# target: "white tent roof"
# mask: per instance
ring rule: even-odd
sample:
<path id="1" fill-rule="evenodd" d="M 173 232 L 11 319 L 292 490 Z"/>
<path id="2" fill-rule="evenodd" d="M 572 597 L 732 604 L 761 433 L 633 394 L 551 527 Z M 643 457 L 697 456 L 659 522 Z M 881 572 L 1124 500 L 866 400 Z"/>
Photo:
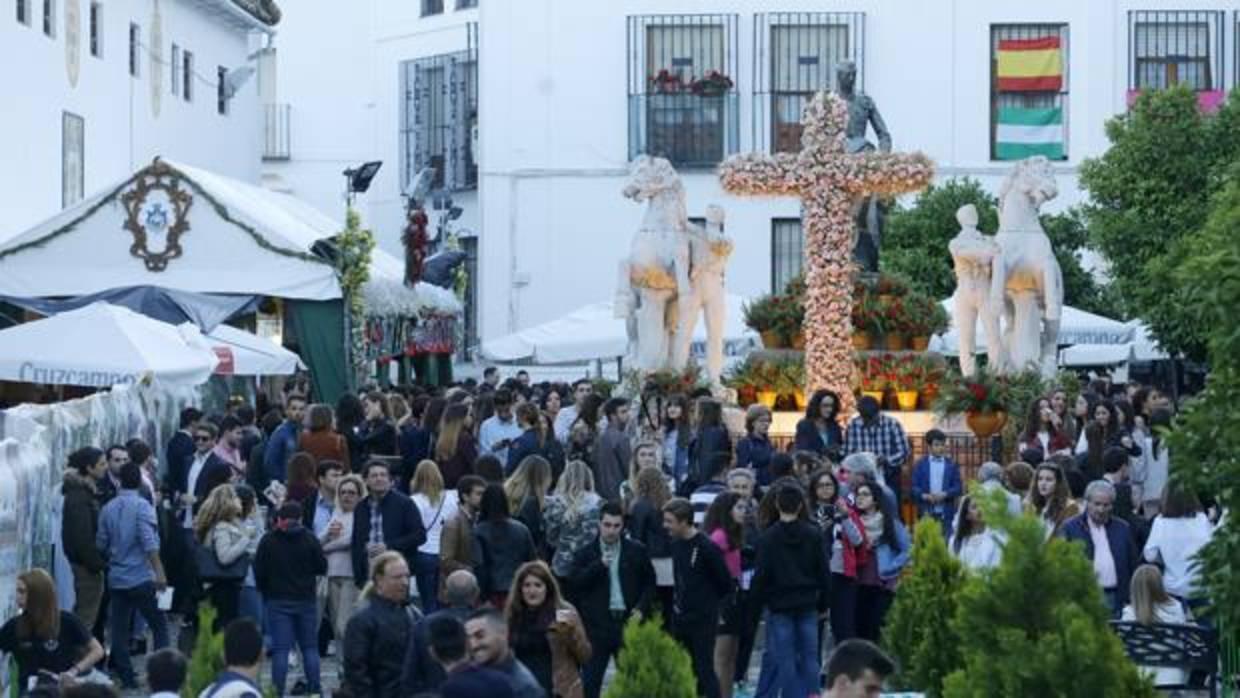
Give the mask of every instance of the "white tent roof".
<path id="1" fill-rule="evenodd" d="M 220 324 L 205 336 L 220 361 L 214 372 L 223 375 L 291 375 L 305 366 L 297 355 L 267 339 L 228 325 Z"/>
<path id="2" fill-rule="evenodd" d="M 1058 344 L 1063 345 L 1090 344 L 1107 345 L 1126 344 L 1133 341 L 1134 329 L 1129 324 L 1094 314 L 1065 305 L 1062 310 Z M 934 351 L 949 355 L 958 355 L 958 333 L 953 320 L 953 326 L 945 334 L 934 337 L 929 348 Z M 986 337 L 980 322 L 976 326 L 976 352 L 984 352 L 986 347 Z M 953 302 L 949 299 L 941 302 L 943 306 L 951 315 L 953 308 Z"/>
<path id="3" fill-rule="evenodd" d="M 122 307 L 99 302 L 78 309 L 0 330 L 0 380 L 43 384 L 100 387 L 137 382 L 147 375 L 169 385 L 197 385 L 207 381 L 219 361 L 201 334 L 191 323 L 178 327 L 149 318 Z"/>
<path id="4" fill-rule="evenodd" d="M 187 165 L 163 160 L 193 198 L 188 213 L 190 227 L 179 238 L 184 253 L 158 272 L 149 271 L 142 260 L 129 253 L 134 236 L 123 227 L 127 214 L 120 195 L 133 190 L 136 178 L 154 165 L 111 185 L 32 228 L 0 241 L 0 295 L 24 297 L 77 296 L 115 287 L 153 285 L 195 292 L 261 295 L 295 299 L 324 300 L 339 298 L 341 293 L 333 266 L 310 251 L 317 241 L 339 234 L 343 224 L 293 197 Z M 422 283 L 414 290 L 403 287 L 403 264 L 390 254 L 377 249 L 372 252 L 372 286 L 383 286 L 380 296 L 409 314 L 422 309 L 454 314 L 462 308 L 451 293 Z M 162 243 L 150 240 L 147 247 L 162 250 Z"/>
<path id="5" fill-rule="evenodd" d="M 1132 342 L 1111 345 L 1093 344 L 1078 344 L 1065 348 L 1060 355 L 1060 364 L 1067 366 L 1097 366 L 1121 364 L 1131 361 L 1155 361 L 1169 359 L 1168 354 L 1161 350 L 1150 335 L 1147 327 L 1138 320 L 1127 323 L 1133 330 Z"/>
<path id="6" fill-rule="evenodd" d="M 627 338 L 624 320 L 613 316 L 612 303 L 608 301 L 586 305 L 559 318 L 512 334 L 482 343 L 482 355 L 489 360 L 505 362 L 529 360 L 537 364 L 552 364 L 622 357 L 626 352 Z M 743 297 L 729 293 L 727 300 L 728 315 L 725 331 L 725 343 L 757 341 L 757 335 L 743 324 L 742 316 Z M 706 337 L 704 323 L 699 320 L 695 328 L 694 342 L 704 341 Z"/>

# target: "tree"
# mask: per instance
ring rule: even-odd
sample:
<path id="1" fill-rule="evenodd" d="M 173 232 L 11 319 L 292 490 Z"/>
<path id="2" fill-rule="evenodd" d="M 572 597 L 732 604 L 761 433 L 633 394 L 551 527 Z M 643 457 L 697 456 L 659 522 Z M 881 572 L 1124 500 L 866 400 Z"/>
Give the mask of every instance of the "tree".
<path id="1" fill-rule="evenodd" d="M 950 621 L 956 614 L 958 594 L 966 574 L 961 564 L 949 553 L 939 522 L 926 517 L 917 523 L 910 570 L 902 580 L 882 636 L 883 643 L 898 660 L 899 672 L 889 683 L 898 689 L 923 691 L 930 696 L 941 696 L 943 679 L 952 671 L 960 668 L 959 640 Z"/>
<path id="2" fill-rule="evenodd" d="M 1021 698 L 1029 696 L 1077 696 L 1095 698 L 1152 698 L 1155 694 L 1152 686 L 1125 654 L 1121 641 L 1108 627 L 1109 616 L 1092 567 L 1077 544 L 1056 537 L 1044 542 L 1044 527 L 1031 516 L 1012 517 L 998 501 L 984 501 L 983 506 L 988 524 L 1002 529 L 1007 537 L 1001 562 L 991 573 L 967 579 L 958 597 L 959 607 L 952 622 L 963 661 L 945 680 L 944 695 L 950 698 Z"/>
<path id="3" fill-rule="evenodd" d="M 196 637 L 190 660 L 185 684 L 181 692 L 182 698 L 196 698 L 215 680 L 218 673 L 225 668 L 223 633 L 214 632 L 213 627 L 217 613 L 211 604 L 205 602 L 199 605 Z"/>
<path id="4" fill-rule="evenodd" d="M 1180 309 L 1193 301 L 1175 281 L 1174 261 L 1184 253 L 1179 243 L 1205 223 L 1212 195 L 1222 186 L 1226 170 L 1240 152 L 1240 98 L 1234 93 L 1216 116 L 1202 116 L 1195 95 L 1187 86 L 1167 90 L 1144 92 L 1130 111 L 1107 122 L 1106 131 L 1112 145 L 1103 156 L 1082 163 L 1080 179 L 1092 202 L 1085 208 L 1091 243 L 1109 263 L 1114 288 L 1128 314 L 1139 316 L 1147 322 L 1154 337 L 1164 349 L 1196 359 L 1205 357 L 1206 329 Z"/>
<path id="5" fill-rule="evenodd" d="M 658 617 L 643 621 L 633 618 L 625 625 L 623 647 L 618 658 L 615 677 L 605 694 L 605 698 L 695 698 L 696 684 L 690 660 L 684 649 L 662 630 Z"/>
<path id="6" fill-rule="evenodd" d="M 980 230 L 991 235 L 998 229 L 997 199 L 972 178 L 950 179 L 931 186 L 919 195 L 911 207 L 898 207 L 890 213 L 885 227 L 881 263 L 884 271 L 907 277 L 912 285 L 937 299 L 947 298 L 955 291 L 955 277 L 948 244 L 959 231 L 955 213 L 963 205 L 972 204 L 978 209 Z M 1089 237 L 1082 212 L 1074 208 L 1062 213 L 1043 215 L 1041 219 L 1063 273 L 1065 302 L 1074 307 L 1112 317 L 1117 316 L 1119 309 L 1105 289 L 1080 264 L 1080 251 L 1086 247 Z"/>
<path id="7" fill-rule="evenodd" d="M 1194 254 L 1181 262 L 1172 277 L 1196 303 L 1183 309 L 1211 329 L 1208 335 L 1211 370 L 1204 392 L 1185 406 L 1167 440 L 1174 459 L 1172 478 L 1186 482 L 1197 491 L 1209 493 L 1223 510 L 1231 512 L 1200 555 L 1202 575 L 1219 626 L 1234 631 L 1240 627 L 1240 571 L 1235 562 L 1240 559 L 1240 486 L 1240 432 L 1235 427 L 1235 406 L 1240 403 L 1240 338 L 1233 313 L 1240 302 L 1240 241 L 1234 233 L 1240 226 L 1240 168 L 1231 171 L 1230 181 L 1216 200 L 1207 225 L 1192 237 Z"/>

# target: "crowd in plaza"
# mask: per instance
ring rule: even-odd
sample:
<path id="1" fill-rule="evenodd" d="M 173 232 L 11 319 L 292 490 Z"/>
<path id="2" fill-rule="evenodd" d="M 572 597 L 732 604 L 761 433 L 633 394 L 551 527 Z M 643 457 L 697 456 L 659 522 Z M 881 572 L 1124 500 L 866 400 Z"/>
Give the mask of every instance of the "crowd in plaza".
<path id="1" fill-rule="evenodd" d="M 289 391 L 279 404 L 234 404 L 222 415 L 185 408 L 171 441 L 82 448 L 71 455 L 64 474 L 63 552 L 73 567 L 73 611 L 59 611 L 54 582 L 44 570 L 28 570 L 17 582 L 22 614 L 0 627 L 0 649 L 16 656 L 22 691 L 88 691 L 81 679 L 107 671 L 123 691 L 139 691 L 133 655 L 147 652 L 145 686 L 151 695 L 180 691 L 187 659 L 171 647 L 170 622 L 192 638 L 200 604 L 212 604 L 228 669 L 203 694 L 211 698 L 260 694 L 260 670 L 267 664 L 276 695 L 598 698 L 629 619 L 658 617 L 690 658 L 699 696 L 874 696 L 893 663 L 876 647 L 912 550 L 903 504 L 941 523 L 952 552 L 972 571 L 996 566 L 1003 556 L 1004 533 L 988 525 L 978 498 L 986 489 L 1000 492 L 1013 513 L 1030 512 L 1053 535 L 1080 542 L 1114 617 L 1146 622 L 1187 622 L 1204 605 L 1194 556 L 1209 540 L 1220 512 L 1196 493 L 1169 482 L 1170 455 L 1157 426 L 1169 424 L 1175 406 L 1156 389 L 1095 381 L 1074 400 L 1059 390 L 1032 403 L 1016 462 L 982 464 L 972 494 L 942 432 L 931 430 L 918 460 L 902 425 L 866 396 L 850 422 L 838 420 L 839 397 L 825 390 L 813 394 L 789 448 L 778 448 L 770 436 L 772 413 L 760 404 L 748 407 L 739 439 L 727 428 L 722 403 L 709 395 L 644 394 L 638 401 L 600 396 L 591 381 L 532 384 L 524 371 L 505 381 L 491 368 L 482 380 L 436 390 L 412 386 L 344 395 L 333 407 Z M 325 686 L 320 674 L 324 655 L 340 657 L 340 686 Z M 750 671 L 760 628 L 766 650 Z"/>

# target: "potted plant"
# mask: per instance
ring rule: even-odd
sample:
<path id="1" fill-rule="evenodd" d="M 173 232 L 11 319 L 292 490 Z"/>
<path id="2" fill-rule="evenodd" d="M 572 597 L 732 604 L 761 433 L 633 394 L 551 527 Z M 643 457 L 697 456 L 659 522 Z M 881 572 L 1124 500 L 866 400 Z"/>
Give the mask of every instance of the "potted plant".
<path id="1" fill-rule="evenodd" d="M 909 349 L 916 351 L 926 351 L 932 335 L 940 334 L 946 331 L 950 325 L 950 317 L 944 307 L 931 297 L 921 294 L 913 294 L 904 302 L 908 311 L 907 325 Z"/>
<path id="2" fill-rule="evenodd" d="M 761 335 L 764 347 L 770 349 L 783 347 L 783 340 L 780 329 L 780 315 L 781 309 L 778 303 L 779 296 L 765 295 L 743 305 L 743 318 L 745 325 L 756 331 Z"/>
<path id="3" fill-rule="evenodd" d="M 782 383 L 782 376 L 777 366 L 772 361 L 755 361 L 753 368 L 753 379 L 757 401 L 772 410 L 779 395 L 779 389 Z"/>
<path id="4" fill-rule="evenodd" d="M 743 362 L 736 364 L 728 370 L 723 379 L 724 385 L 736 391 L 738 404 L 742 407 L 747 407 L 757 401 L 757 387 L 754 381 L 754 367 L 755 359 L 748 358 Z"/>
<path id="5" fill-rule="evenodd" d="M 803 359 L 794 359 L 790 358 L 782 362 L 780 366 L 781 378 L 781 393 L 793 396 L 797 410 L 804 409 L 806 404 L 805 387 L 806 373 Z"/>
<path id="6" fill-rule="evenodd" d="M 879 305 L 883 328 L 883 348 L 889 351 L 899 351 L 905 348 L 905 328 L 907 315 L 903 299 L 899 297 L 893 297 L 879 296 Z"/>
<path id="7" fill-rule="evenodd" d="M 908 293 L 910 288 L 908 282 L 900 276 L 885 273 L 880 275 L 878 280 L 874 288 L 874 292 L 883 302 L 889 302 Z"/>
<path id="8" fill-rule="evenodd" d="M 926 366 L 920 357 L 907 355 L 897 358 L 894 371 L 895 377 L 894 387 L 899 409 L 903 411 L 913 411 L 917 408 L 919 393 L 925 382 Z"/>
<path id="9" fill-rule="evenodd" d="M 944 380 L 946 376 L 946 371 L 944 367 L 932 361 L 925 360 L 925 370 L 924 383 L 920 391 L 920 403 L 924 408 L 928 408 L 934 405 L 938 398 L 940 385 Z"/>
<path id="10" fill-rule="evenodd" d="M 691 82 L 690 89 L 693 94 L 705 97 L 719 97 L 731 90 L 734 84 L 729 77 L 715 70 L 710 70 L 702 77 Z"/>
<path id="11" fill-rule="evenodd" d="M 853 329 L 852 340 L 853 348 L 860 351 L 872 349 L 875 343 L 875 334 L 872 330 L 873 326 L 873 318 L 876 314 L 875 302 L 867 295 L 855 296 L 851 316 Z"/>
<path id="12" fill-rule="evenodd" d="M 888 375 L 885 356 L 872 356 L 862 360 L 860 374 L 860 391 L 863 396 L 872 396 L 882 404 L 885 390 L 888 386 Z"/>
<path id="13" fill-rule="evenodd" d="M 966 423 L 978 438 L 985 439 L 999 432 L 1007 421 L 1008 388 L 1005 379 L 993 375 L 983 369 L 968 378 L 957 374 L 949 377 L 942 383 L 935 409 L 942 415 L 966 414 Z"/>
<path id="14" fill-rule="evenodd" d="M 674 72 L 665 68 L 660 70 L 653 76 L 649 80 L 651 87 L 655 93 L 662 94 L 673 94 L 681 91 L 683 84 L 678 72 Z"/>

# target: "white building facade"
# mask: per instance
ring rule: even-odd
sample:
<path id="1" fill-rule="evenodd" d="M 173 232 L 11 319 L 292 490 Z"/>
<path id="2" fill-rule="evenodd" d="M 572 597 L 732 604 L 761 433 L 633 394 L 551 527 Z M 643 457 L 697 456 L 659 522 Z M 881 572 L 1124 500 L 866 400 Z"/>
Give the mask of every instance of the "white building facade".
<path id="1" fill-rule="evenodd" d="M 0 207 L 5 213 L 0 239 L 16 234 L 161 156 L 237 178 L 259 181 L 261 120 L 256 80 L 243 78 L 260 62 L 254 54 L 268 42 L 280 12 L 270 0 L 9 0 L 0 16 L 0 59 L 12 96 L 0 113 Z"/>
<path id="2" fill-rule="evenodd" d="M 631 157 L 648 152 L 672 158 L 686 184 L 691 217 L 701 216 L 711 202 L 726 207 L 728 234 L 736 241 L 727 283 L 742 296 L 770 292 L 799 270 L 802 253 L 799 203 L 794 199 L 740 199 L 722 193 L 713 169 L 729 153 L 796 148 L 800 107 L 815 90 L 834 88 L 835 67 L 846 59 L 858 64 L 858 88 L 875 99 L 897 150 L 922 150 L 936 162 L 939 178 L 971 176 L 993 190 L 1023 149 L 1004 142 L 1012 114 L 1039 117 L 1037 131 L 1057 163 L 1061 192 L 1049 212 L 1082 202 L 1076 174 L 1082 160 L 1106 151 L 1105 120 L 1124 111 L 1135 92 L 1179 82 L 1194 86 L 1204 107 L 1216 104 L 1237 81 L 1238 0 L 1018 0 L 896 2 L 797 0 L 621 0 L 583 3 L 564 0 L 370 0 L 368 16 L 339 17 L 326 10 L 308 18 L 308 35 L 281 37 L 281 88 L 298 84 L 289 101 L 323 99 L 326 84 L 349 84 L 348 98 L 325 116 L 296 117 L 289 160 L 267 164 L 288 189 L 327 210 L 340 205 L 340 169 L 371 158 L 386 164 L 362 204 L 382 246 L 399 253 L 403 186 L 422 165 L 437 168 L 437 185 L 465 211 L 456 225 L 472 255 L 471 341 L 500 336 L 614 296 L 617 260 L 626 254 L 643 209 L 621 197 Z M 1055 49 L 1057 78 L 1015 90 L 1000 85 L 999 52 L 1010 44 Z M 319 67 L 343 54 L 353 70 Z M 712 72 L 727 77 L 712 84 L 700 82 Z"/>

